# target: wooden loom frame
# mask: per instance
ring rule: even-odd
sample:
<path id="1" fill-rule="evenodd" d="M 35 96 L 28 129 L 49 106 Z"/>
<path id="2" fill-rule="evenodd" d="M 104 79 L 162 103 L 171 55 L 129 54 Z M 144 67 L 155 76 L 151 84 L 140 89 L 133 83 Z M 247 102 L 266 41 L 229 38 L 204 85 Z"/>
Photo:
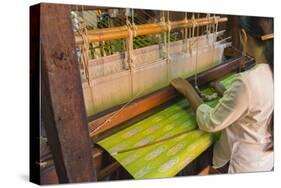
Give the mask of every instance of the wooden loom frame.
<path id="1" fill-rule="evenodd" d="M 35 162 L 40 161 L 39 149 L 39 126 L 42 122 L 45 127 L 55 167 L 57 179 L 61 183 L 94 181 L 107 174 L 108 169 L 116 168 L 117 164 L 113 164 L 99 174 L 95 173 L 95 163 L 91 156 L 97 156 L 90 140 L 90 136 L 97 136 L 92 131 L 97 126 L 118 109 L 118 107 L 92 117 L 87 120 L 84 104 L 80 75 L 75 48 L 75 35 L 72 29 L 72 25 L 70 15 L 71 5 L 41 3 L 30 7 L 30 100 L 31 102 L 30 109 L 30 180 L 35 183 L 41 184 L 40 175 L 40 166 Z M 104 129 L 100 133 L 138 116 L 144 112 L 155 108 L 169 101 L 178 95 L 172 87 L 167 87 L 136 100 L 131 104 L 127 106 L 121 115 L 117 118 L 112 120 L 111 125 Z M 215 67 L 198 75 L 200 85 L 219 78 L 228 73 L 241 68 L 246 62 L 244 56 L 239 55 L 234 58 L 229 59 L 226 63 Z M 47 175 L 46 182 L 52 181 L 53 177 Z M 89 128 L 87 121 L 91 121 Z M 38 151 L 36 155 L 32 151 Z M 189 77 L 190 81 L 195 78 Z M 41 112 L 37 112 L 39 108 Z"/>

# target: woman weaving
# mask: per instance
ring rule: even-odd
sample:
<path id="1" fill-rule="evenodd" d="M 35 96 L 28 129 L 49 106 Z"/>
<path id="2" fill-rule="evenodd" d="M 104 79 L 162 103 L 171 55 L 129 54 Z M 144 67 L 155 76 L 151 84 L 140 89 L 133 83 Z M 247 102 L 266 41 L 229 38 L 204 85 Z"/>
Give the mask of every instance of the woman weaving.
<path id="1" fill-rule="evenodd" d="M 273 20 L 269 18 L 240 17 L 240 40 L 243 51 L 256 59 L 257 65 L 249 70 L 238 74 L 231 84 L 230 88 L 226 90 L 218 83 L 214 83 L 210 86 L 223 93 L 222 97 L 214 108 L 204 104 L 192 86 L 188 81 L 179 78 L 171 81 L 172 86 L 179 92 L 185 96 L 196 113 L 196 117 L 199 128 L 208 132 L 213 132 L 222 131 L 221 137 L 214 147 L 213 158 L 213 167 L 216 169 L 227 169 L 228 173 L 268 171 L 273 169 L 273 139 L 271 123 L 273 108 L 273 74 L 271 69 L 273 68 L 273 39 L 269 37 L 265 41 L 263 36 L 273 33 Z"/>

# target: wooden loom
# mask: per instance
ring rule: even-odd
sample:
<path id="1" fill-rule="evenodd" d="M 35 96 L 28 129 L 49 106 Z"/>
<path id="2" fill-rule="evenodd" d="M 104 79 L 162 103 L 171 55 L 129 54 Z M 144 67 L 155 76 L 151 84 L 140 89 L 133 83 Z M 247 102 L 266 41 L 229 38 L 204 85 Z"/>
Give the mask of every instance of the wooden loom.
<path id="1" fill-rule="evenodd" d="M 75 43 L 81 43 L 81 38 L 72 32 L 72 26 L 70 18 L 70 9 L 69 5 L 40 4 L 31 8 L 31 23 L 35 23 L 31 28 L 31 37 L 37 39 L 38 44 L 31 42 L 31 53 L 37 53 L 39 56 L 35 56 L 31 55 L 31 86 L 37 85 L 35 80 L 40 76 L 35 74 L 35 70 L 41 72 L 43 81 L 42 86 L 42 121 L 46 129 L 48 139 L 52 155 L 48 155 L 41 159 L 37 158 L 32 160 L 31 167 L 31 173 L 37 173 L 41 172 L 41 179 L 39 183 L 44 184 L 103 180 L 118 169 L 120 165 L 112 160 L 108 154 L 101 149 L 91 144 L 90 139 L 98 140 L 112 134 L 133 122 L 148 116 L 164 106 L 170 104 L 178 95 L 176 91 L 170 86 L 162 88 L 139 98 L 133 101 L 122 110 L 119 115 L 111 119 L 107 126 L 102 127 L 97 131 L 94 130 L 122 107 L 122 105 L 116 106 L 94 115 L 87 118 L 84 106 L 83 95 L 80 80 L 80 72 L 76 56 L 73 52 L 75 51 Z M 198 74 L 198 85 L 203 86 L 232 72 L 238 71 L 251 65 L 255 62 L 248 57 L 244 56 L 239 52 L 233 49 L 227 49 L 225 52 L 226 59 L 224 62 Z M 89 40 L 94 41 L 102 41 L 117 38 L 128 38 L 128 30 L 121 28 L 113 28 L 89 32 Z M 138 26 L 136 35 L 142 35 L 152 33 L 166 32 L 169 28 L 159 24 L 147 24 L 149 25 Z M 178 28 L 192 27 L 192 22 L 188 22 L 184 21 L 177 21 L 170 24 L 171 29 Z M 211 23 L 215 21 L 222 22 L 226 21 L 226 18 L 218 18 L 215 20 L 202 18 L 196 21 L 200 27 Z M 31 118 L 31 126 L 37 127 L 41 122 L 40 120 Z M 41 43 L 41 54 L 39 55 L 39 36 Z M 31 150 L 39 147 L 31 143 Z M 41 58 L 41 67 L 38 66 L 38 58 Z M 193 83 L 194 75 L 188 78 Z M 31 100 L 40 100 L 31 96 Z M 31 111 L 36 109 L 31 106 Z M 37 161 L 41 161 L 39 166 Z M 39 29 L 39 22 L 41 26 Z"/>

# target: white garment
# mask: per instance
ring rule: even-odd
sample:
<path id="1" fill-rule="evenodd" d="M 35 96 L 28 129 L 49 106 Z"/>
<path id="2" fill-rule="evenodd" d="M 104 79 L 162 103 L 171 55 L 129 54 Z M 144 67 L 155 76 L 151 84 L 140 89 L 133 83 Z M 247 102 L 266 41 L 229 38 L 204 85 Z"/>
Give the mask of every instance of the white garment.
<path id="1" fill-rule="evenodd" d="M 270 68 L 268 64 L 259 64 L 249 70 L 238 74 L 232 82 L 230 88 L 226 90 L 216 107 L 212 108 L 206 104 L 203 104 L 199 106 L 196 112 L 197 123 L 200 129 L 210 132 L 223 131 L 219 140 L 215 145 L 214 150 L 213 162 L 214 168 L 219 168 L 223 166 L 229 161 L 229 173 L 268 171 L 273 168 L 273 151 L 266 151 L 266 149 L 272 141 L 272 135 L 270 131 L 270 122 L 273 110 L 273 90 L 273 76 Z"/>

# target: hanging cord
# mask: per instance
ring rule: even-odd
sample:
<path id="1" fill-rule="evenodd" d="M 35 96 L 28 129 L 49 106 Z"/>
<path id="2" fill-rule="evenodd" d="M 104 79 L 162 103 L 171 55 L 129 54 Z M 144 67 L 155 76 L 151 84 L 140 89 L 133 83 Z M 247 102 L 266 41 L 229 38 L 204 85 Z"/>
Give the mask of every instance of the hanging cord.
<path id="1" fill-rule="evenodd" d="M 134 21 L 134 9 L 131 9 L 131 23 L 129 22 L 130 23 L 126 22 L 128 23 L 130 27 L 133 32 L 133 37 L 136 37 L 137 35 L 137 28 Z M 132 41 L 133 43 L 133 40 Z"/>
<path id="2" fill-rule="evenodd" d="M 80 46 L 81 56 L 80 55 L 81 62 L 83 65 L 84 70 L 87 82 L 88 82 L 89 86 L 91 86 L 90 77 L 89 65 L 88 58 L 88 51 L 89 45 L 87 36 L 87 32 L 86 28 L 82 28 L 81 30 L 81 27 L 78 31 L 78 32 L 81 36 L 83 40 L 83 44 L 84 45 Z"/>
<path id="3" fill-rule="evenodd" d="M 201 33 L 203 35 L 205 35 L 206 34 L 208 42 L 208 45 L 211 46 L 210 41 L 209 43 L 210 33 L 210 23 L 208 24 L 206 24 L 206 30 Z M 201 39 L 201 36 L 197 36 L 197 37 L 192 40 L 192 42 L 190 39 L 190 46 L 196 45 L 194 44 L 198 42 L 197 41 Z M 209 16 L 208 18 L 209 13 L 207 16 L 208 23 L 209 22 L 213 22 L 213 21 Z M 191 31 L 193 27 L 191 27 L 190 29 L 190 33 Z M 189 38 L 191 38 L 191 34 L 189 34 Z M 195 19 L 194 22 L 196 23 Z"/>
<path id="4" fill-rule="evenodd" d="M 91 76 L 91 72 L 89 68 L 89 42 L 87 32 L 86 24 L 84 21 L 84 16 L 83 11 L 84 13 L 84 8 L 82 5 L 82 16 L 83 20 L 78 24 L 78 32 L 81 36 L 83 40 L 83 45 L 80 46 L 80 51 L 81 53 L 80 58 L 80 62 L 82 63 L 84 71 L 88 85 L 90 90 L 91 100 L 92 106 L 94 106 L 94 102 L 92 90 Z"/>
<path id="5" fill-rule="evenodd" d="M 191 42 L 192 38 L 191 40 L 192 36 L 192 27 L 189 27 L 188 30 L 189 30 L 188 35 L 188 40 L 189 38 L 188 43 L 188 50 L 191 56 L 192 54 L 192 40 Z"/>
<path id="6" fill-rule="evenodd" d="M 170 56 L 170 42 L 171 28 L 171 24 L 169 16 L 169 11 L 167 11 L 167 24 L 166 24 L 168 32 L 167 41 L 167 51 L 166 55 L 167 61 L 166 60 L 167 64 L 167 79 L 169 83 L 170 81 L 170 72 L 169 74 L 170 61 L 171 57 Z"/>
<path id="7" fill-rule="evenodd" d="M 214 13 L 213 18 L 213 37 L 212 52 L 212 60 L 214 64 L 215 61 L 216 45 L 217 36 L 218 26 L 218 19 Z"/>
<path id="8" fill-rule="evenodd" d="M 90 82 L 91 77 L 89 69 L 89 56 L 88 58 L 89 50 L 89 41 L 87 35 L 87 31 L 86 24 L 84 20 L 84 16 L 83 11 L 84 11 L 84 7 L 82 5 L 82 20 L 79 22 L 78 27 L 78 32 L 81 36 L 83 40 L 83 44 L 84 45 L 80 46 L 81 54 L 81 61 L 83 65 L 84 70 L 87 81 L 89 86 L 91 86 L 91 80 Z"/>
<path id="9" fill-rule="evenodd" d="M 132 25 L 128 18 L 128 16 L 126 16 L 126 23 L 128 30 L 129 36 L 127 40 L 127 50 L 128 56 L 127 61 L 130 72 L 131 84 L 131 88 L 132 98 L 126 103 L 117 111 L 114 113 L 102 123 L 93 130 L 90 136 L 93 136 L 93 134 L 103 127 L 107 125 L 112 122 L 112 119 L 118 116 L 122 111 L 145 91 L 145 89 L 144 88 L 134 96 L 134 74 L 135 68 L 133 52 L 133 39 L 136 35 L 136 28 L 133 17 L 134 17 L 133 13 L 133 9 L 132 12 Z"/>
<path id="10" fill-rule="evenodd" d="M 160 48 L 162 49 L 162 56 L 161 56 L 164 60 L 167 56 L 167 33 L 165 32 L 161 33 L 163 34 L 164 47 Z M 161 13 L 160 22 L 161 28 L 166 28 L 165 16 L 165 12 L 163 10 Z"/>
<path id="11" fill-rule="evenodd" d="M 90 136 L 93 136 L 95 132 L 96 132 L 100 129 L 105 126 L 109 123 L 111 123 L 113 118 L 117 117 L 125 108 L 126 107 L 130 104 L 142 94 L 145 90 L 144 88 L 143 90 L 142 90 L 133 97 L 126 103 L 117 111 L 114 113 L 102 123 L 98 126 L 91 132 Z"/>
<path id="12" fill-rule="evenodd" d="M 132 24 L 129 20 L 127 15 L 126 18 L 126 24 L 128 31 L 128 35 L 129 35 L 127 39 L 127 52 L 128 54 L 127 59 L 127 63 L 130 70 L 133 70 L 134 68 L 134 64 L 133 47 L 133 40 L 136 35 L 136 30 L 137 30 L 134 22 L 133 15 L 134 17 L 133 13 L 133 9 L 131 13 L 132 19 Z"/>
<path id="13" fill-rule="evenodd" d="M 134 75 L 135 67 L 134 63 L 133 48 L 133 40 L 136 35 L 136 28 L 134 22 L 134 18 L 133 20 L 134 14 L 133 9 L 132 9 L 131 13 L 132 25 L 128 18 L 127 16 L 126 19 L 126 23 L 128 31 L 129 37 L 128 35 L 127 44 L 127 55 L 128 53 L 127 59 L 127 63 L 130 71 L 131 87 L 131 95 L 133 98 L 134 94 Z"/>
<path id="14" fill-rule="evenodd" d="M 218 19 L 214 14 L 214 35 L 213 33 L 214 38 L 213 43 L 213 47 L 215 47 L 216 42 L 217 38 L 218 24 Z"/>
<path id="15" fill-rule="evenodd" d="M 89 51 L 88 52 L 89 46 L 89 41 L 87 36 L 87 32 L 86 23 L 84 22 L 83 9 L 83 5 L 82 8 L 82 19 L 78 24 L 78 32 L 81 36 L 83 40 L 83 44 L 80 47 L 81 54 L 80 58 L 83 65 L 84 70 L 87 81 L 90 87 L 91 84 L 90 79 L 90 74 L 88 65 L 89 59 L 88 55 Z"/>
<path id="16" fill-rule="evenodd" d="M 208 44 L 210 47 L 209 37 L 210 39 L 210 25 L 211 24 L 207 24 L 206 27 L 206 32 Z M 209 23 L 210 19 L 210 14 L 208 13 L 206 17 L 207 17 L 208 23 Z"/>
<path id="17" fill-rule="evenodd" d="M 184 19 L 186 26 L 184 29 L 184 34 L 185 46 L 185 50 L 184 50 L 186 54 L 188 50 L 188 26 L 187 28 L 188 22 L 187 18 L 187 14 L 185 11 L 185 18 Z"/>
<path id="18" fill-rule="evenodd" d="M 192 26 L 190 32 L 189 48 L 189 51 L 192 57 L 192 53 L 193 49 L 192 48 L 194 40 L 195 27 L 196 23 L 194 15 L 194 14 L 193 12 L 191 20 L 192 24 Z"/>
<path id="19" fill-rule="evenodd" d="M 198 88 L 197 77 L 197 68 L 198 52 L 198 39 L 197 41 L 196 50 L 196 54 L 195 69 L 195 73 L 194 78 L 195 78 L 194 80 L 195 88 Z M 192 16 L 192 44 L 194 41 L 195 35 L 195 31 L 197 24 L 197 22 L 196 22 L 194 14 Z M 197 27 L 197 38 L 198 36 L 198 32 L 199 34 L 198 29 L 199 27 Z"/>
<path id="20" fill-rule="evenodd" d="M 198 58 L 198 52 L 199 44 L 198 46 L 199 40 L 197 40 L 196 53 L 195 71 L 194 77 L 195 79 L 194 78 L 195 84 L 195 88 L 196 90 L 199 94 L 201 98 L 203 98 L 204 101 L 210 101 L 215 99 L 219 96 L 218 95 L 216 92 L 211 95 L 208 95 L 202 92 L 199 87 L 198 84 L 198 72 L 197 68 Z M 199 36 L 199 26 L 197 26 L 197 39 Z M 198 19 L 199 17 L 199 12 L 198 14 Z"/>

